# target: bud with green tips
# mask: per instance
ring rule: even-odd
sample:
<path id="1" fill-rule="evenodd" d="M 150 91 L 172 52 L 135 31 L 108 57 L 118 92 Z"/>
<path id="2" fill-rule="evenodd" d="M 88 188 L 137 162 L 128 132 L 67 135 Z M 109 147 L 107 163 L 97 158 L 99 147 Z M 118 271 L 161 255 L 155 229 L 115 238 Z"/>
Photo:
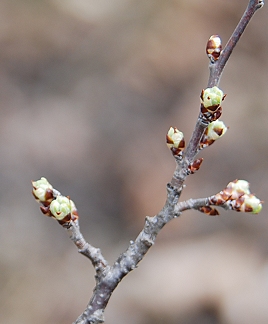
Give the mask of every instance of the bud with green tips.
<path id="1" fill-rule="evenodd" d="M 223 99 L 224 101 L 224 94 L 222 90 L 220 90 L 217 86 L 213 86 L 215 87 L 204 89 L 206 90 L 202 90 L 200 98 L 201 98 L 201 102 L 205 108 L 209 109 L 211 107 L 216 106 L 220 106 L 222 102 Z M 213 112 L 216 109 L 212 109 Z"/>
<path id="2" fill-rule="evenodd" d="M 201 102 L 201 113 L 206 120 L 210 122 L 214 121 L 220 118 L 222 110 L 221 105 L 222 101 L 224 100 L 225 96 L 222 91 L 218 87 L 214 86 L 215 87 L 204 89 L 206 90 L 202 90 L 200 98 Z"/>
<path id="3" fill-rule="evenodd" d="M 171 150 L 173 155 L 179 155 L 185 147 L 185 142 L 183 133 L 179 131 L 176 127 L 170 127 L 170 128 L 166 136 L 166 139 L 167 145 L 170 149 Z"/>
<path id="4" fill-rule="evenodd" d="M 63 221 L 63 220 L 67 222 L 70 221 L 71 218 L 72 206 L 71 202 L 69 198 L 64 196 L 58 196 L 56 199 L 51 202 L 50 207 L 50 211 L 53 216 L 59 221 Z"/>
<path id="5" fill-rule="evenodd" d="M 224 122 L 219 120 L 214 120 L 216 121 L 211 122 L 206 129 L 201 139 L 200 144 L 200 149 L 202 149 L 212 144 L 218 139 L 222 137 L 226 132 L 228 128 L 225 126 Z"/>
<path id="6" fill-rule="evenodd" d="M 53 189 L 52 185 L 48 182 L 46 178 L 42 177 L 41 179 L 36 181 L 32 181 L 33 191 L 32 189 L 33 196 L 34 194 L 35 199 L 39 201 L 45 205 L 48 205 L 54 198 L 53 193 Z"/>
<path id="7" fill-rule="evenodd" d="M 236 199 L 242 196 L 243 195 L 248 194 L 246 195 L 250 194 L 249 186 L 250 186 L 249 182 L 245 180 L 234 180 L 228 184 L 225 190 L 229 192 L 231 195 L 231 199 Z"/>
<path id="8" fill-rule="evenodd" d="M 244 211 L 246 212 L 250 212 L 254 214 L 258 214 L 262 209 L 262 202 L 255 196 L 251 194 L 247 195 L 244 195 L 245 201 L 244 199 L 244 204 L 242 204 L 242 206 L 244 205 Z"/>
<path id="9" fill-rule="evenodd" d="M 262 209 L 262 202 L 257 197 L 252 194 L 244 194 L 244 195 L 235 200 L 231 201 L 231 206 L 234 210 L 242 212 L 249 212 L 254 214 L 258 214 Z"/>

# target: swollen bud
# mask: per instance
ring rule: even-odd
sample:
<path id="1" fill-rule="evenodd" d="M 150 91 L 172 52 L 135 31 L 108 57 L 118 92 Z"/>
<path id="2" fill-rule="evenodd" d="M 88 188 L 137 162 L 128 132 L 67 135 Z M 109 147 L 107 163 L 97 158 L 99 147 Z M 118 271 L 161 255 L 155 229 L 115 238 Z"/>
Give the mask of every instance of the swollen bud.
<path id="1" fill-rule="evenodd" d="M 225 134 L 228 128 L 225 125 L 223 121 L 217 120 L 212 122 L 211 122 L 206 129 L 201 139 L 200 143 L 200 147 L 201 149 L 206 147 L 214 143 L 214 142 Z"/>
<path id="2" fill-rule="evenodd" d="M 36 181 L 32 181 L 32 184 L 33 188 L 32 192 L 36 200 L 40 201 L 41 203 L 48 204 L 54 199 L 53 193 L 53 189 L 52 185 L 48 182 L 46 178 L 42 177 L 41 179 Z"/>
<path id="3" fill-rule="evenodd" d="M 221 39 L 218 35 L 212 35 L 209 39 L 207 43 L 206 50 L 208 57 L 213 64 L 219 57 L 221 53 L 222 48 Z"/>
<path id="4" fill-rule="evenodd" d="M 249 183 L 245 180 L 234 180 L 228 184 L 226 188 L 217 194 L 209 198 L 210 203 L 214 205 L 224 205 L 230 209 L 237 211 L 244 212 L 250 212 L 254 214 L 259 213 L 262 209 L 262 201 L 252 194 L 250 192 L 249 187 Z"/>
<path id="5" fill-rule="evenodd" d="M 216 86 L 214 86 L 214 87 L 203 90 L 202 91 L 200 98 L 201 98 L 201 102 L 205 108 L 209 109 L 211 107 L 216 106 L 220 106 L 224 98 L 224 94 L 222 90 L 221 90 Z M 214 109 L 211 110 L 214 111 Z"/>
<path id="6" fill-rule="evenodd" d="M 183 133 L 179 131 L 176 127 L 170 127 L 170 128 L 166 136 L 166 139 L 167 145 L 170 149 L 171 150 L 173 155 L 179 155 L 181 152 L 185 147 L 185 142 Z"/>
<path id="7" fill-rule="evenodd" d="M 242 196 L 243 195 L 248 194 L 246 195 L 250 194 L 249 186 L 250 186 L 249 182 L 245 180 L 234 180 L 228 184 L 225 190 L 225 191 L 230 193 L 231 195 L 231 199 L 236 199 Z"/>
<path id="8" fill-rule="evenodd" d="M 72 206 L 71 202 L 69 198 L 64 196 L 57 196 L 57 198 L 51 202 L 50 207 L 50 211 L 51 213 L 54 217 L 55 218 L 60 221 L 65 220 L 66 222 L 70 220 L 71 218 Z"/>
<path id="9" fill-rule="evenodd" d="M 257 197 L 252 194 L 246 194 L 231 202 L 231 206 L 234 210 L 242 212 L 249 212 L 254 214 L 258 214 L 262 209 L 262 203 Z"/>
<path id="10" fill-rule="evenodd" d="M 262 209 L 262 204 L 260 200 L 255 196 L 251 194 L 249 195 L 244 195 L 245 200 L 241 207 L 244 205 L 244 211 L 246 212 L 250 212 L 254 214 L 255 214 L 259 213 Z"/>
<path id="11" fill-rule="evenodd" d="M 206 90 L 202 90 L 200 97 L 201 105 L 201 113 L 205 119 L 210 122 L 217 120 L 221 115 L 222 110 L 221 105 L 221 104 L 224 99 L 226 95 L 224 95 L 222 90 L 220 90 L 217 86 L 213 86 L 215 87 L 204 89 Z"/>

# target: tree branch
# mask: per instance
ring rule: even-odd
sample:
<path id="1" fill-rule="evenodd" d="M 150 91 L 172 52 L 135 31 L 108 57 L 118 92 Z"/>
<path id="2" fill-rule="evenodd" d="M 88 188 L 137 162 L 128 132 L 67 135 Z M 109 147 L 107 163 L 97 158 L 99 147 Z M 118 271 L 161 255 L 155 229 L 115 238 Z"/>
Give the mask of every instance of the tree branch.
<path id="1" fill-rule="evenodd" d="M 96 271 L 96 283 L 92 297 L 85 310 L 73 324 L 95 324 L 104 322 L 104 311 L 114 290 L 123 278 L 138 265 L 155 241 L 160 230 L 171 220 L 177 217 L 184 211 L 190 209 L 196 209 L 211 215 L 217 215 L 217 211 L 209 206 L 217 206 L 238 211 L 249 211 L 257 214 L 261 209 L 261 201 L 249 193 L 249 184 L 243 180 L 232 182 L 221 192 L 211 197 L 187 200 L 183 202 L 178 202 L 187 176 L 197 170 L 203 159 L 194 160 L 200 149 L 200 142 L 209 124 L 219 118 L 221 112 L 220 104 L 223 98 L 222 90 L 216 89 L 212 95 L 217 96 L 220 92 L 220 99 L 219 103 L 205 104 L 205 99 L 210 101 L 210 96 L 203 98 L 204 90 L 201 96 L 202 101 L 196 125 L 191 138 L 185 150 L 183 134 L 177 130 L 173 129 L 168 137 L 168 144 L 172 143 L 173 138 L 179 142 L 176 150 L 172 151 L 177 164 L 171 182 L 167 185 L 167 197 L 163 209 L 153 217 L 146 216 L 144 226 L 135 241 L 131 241 L 127 250 L 118 257 L 114 264 L 110 266 L 103 256 L 100 250 L 87 243 L 80 231 L 76 207 L 69 197 L 64 197 L 50 185 L 44 177 L 33 183 L 33 193 L 36 199 L 42 204 L 41 209 L 45 215 L 53 217 L 64 227 L 68 230 L 70 237 L 77 247 L 80 253 L 90 259 Z M 224 68 L 234 48 L 256 10 L 263 6 L 263 1 L 250 0 L 247 8 L 244 14 L 224 49 L 215 60 L 211 60 L 208 87 L 213 87 L 218 85 Z"/>

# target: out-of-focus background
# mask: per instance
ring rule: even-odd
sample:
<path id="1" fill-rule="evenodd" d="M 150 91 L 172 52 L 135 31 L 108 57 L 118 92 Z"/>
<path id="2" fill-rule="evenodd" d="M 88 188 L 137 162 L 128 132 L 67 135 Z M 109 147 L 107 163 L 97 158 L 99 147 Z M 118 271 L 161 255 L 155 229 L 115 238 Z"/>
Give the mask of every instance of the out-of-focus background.
<path id="1" fill-rule="evenodd" d="M 1 0 L 0 5 L 0 265 L 0 322 L 5 324 L 54 323 L 61 324 L 72 323 L 85 308 L 94 286 L 94 271 L 89 261 L 78 254 L 64 229 L 53 220 L 42 215 L 31 194 L 31 181 L 44 176 L 65 195 L 70 195 L 78 207 L 82 232 L 90 243 L 101 248 L 106 258 L 111 262 L 126 249 L 130 240 L 135 238 L 143 226 L 145 215 L 155 215 L 164 205 L 166 183 L 171 179 L 175 163 L 165 144 L 165 135 L 171 124 L 183 131 L 187 140 L 190 136 L 198 115 L 200 91 L 206 87 L 208 76 L 208 60 L 204 52 L 207 40 L 211 34 L 220 34 L 225 44 L 247 5 L 247 0 L 153 0 L 71 0 L 59 1 Z M 194 211 L 188 211 L 165 227 L 160 234 L 155 245 L 136 270 L 124 279 L 113 295 L 105 314 L 107 324 L 163 324 L 237 324 L 268 323 L 268 231 L 267 204 L 259 215 L 220 211 L 221 217 L 209 217 Z M 229 181 L 239 178 L 251 182 L 251 191 L 266 202 L 268 193 L 267 160 L 268 45 L 267 6 L 256 14 L 231 57 L 221 81 L 221 88 L 228 94 L 223 106 L 222 120 L 231 128 L 223 138 L 201 154 L 205 158 L 201 170 L 188 178 L 183 198 L 208 196 L 223 189 Z"/>

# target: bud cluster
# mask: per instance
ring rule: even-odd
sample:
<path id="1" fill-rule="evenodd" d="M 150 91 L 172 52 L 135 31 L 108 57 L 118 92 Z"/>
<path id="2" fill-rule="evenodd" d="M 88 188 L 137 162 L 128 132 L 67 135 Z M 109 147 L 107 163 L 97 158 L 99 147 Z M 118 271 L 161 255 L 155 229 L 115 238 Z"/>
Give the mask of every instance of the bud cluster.
<path id="1" fill-rule="evenodd" d="M 260 212 L 262 208 L 262 203 L 257 197 L 250 193 L 249 187 L 249 183 L 244 180 L 234 180 L 228 184 L 226 188 L 214 196 L 210 197 L 210 203 L 214 205 L 219 205 L 217 206 L 223 205 L 227 208 L 233 210 L 241 212 L 250 212 L 256 214 Z"/>
<path id="2" fill-rule="evenodd" d="M 206 90 L 203 89 L 200 96 L 201 106 L 201 113 L 204 119 L 205 119 L 209 122 L 212 122 L 220 118 L 220 117 L 222 113 L 222 109 L 221 104 L 224 99 L 226 95 L 225 96 L 222 90 L 220 90 L 217 86 L 213 86 L 215 87 L 204 89 Z"/>
<path id="3" fill-rule="evenodd" d="M 42 177 L 41 179 L 36 181 L 32 181 L 33 188 L 32 192 L 36 200 L 42 204 L 40 208 L 43 214 L 54 218 L 62 225 L 67 226 L 71 221 L 75 221 L 78 219 L 78 215 L 76 207 L 73 201 L 68 197 L 62 196 L 59 192 L 55 190 L 52 186 L 47 180 L 46 178 Z"/>

